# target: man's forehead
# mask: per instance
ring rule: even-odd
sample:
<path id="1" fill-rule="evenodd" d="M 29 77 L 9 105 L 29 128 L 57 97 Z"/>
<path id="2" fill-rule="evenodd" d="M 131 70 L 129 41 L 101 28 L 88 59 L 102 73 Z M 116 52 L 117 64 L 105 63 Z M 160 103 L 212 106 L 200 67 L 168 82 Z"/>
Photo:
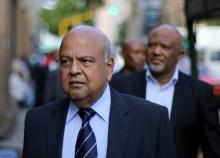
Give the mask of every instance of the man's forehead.
<path id="1" fill-rule="evenodd" d="M 102 32 L 95 28 L 88 26 L 79 26 L 73 29 L 68 33 L 70 36 L 77 37 L 77 36 L 82 37 L 90 38 L 103 39 L 104 35 Z"/>
<path id="2" fill-rule="evenodd" d="M 67 34 L 64 38 L 65 41 L 65 39 L 76 40 L 83 40 L 81 39 L 85 40 L 89 40 L 94 39 L 91 41 L 96 40 L 101 40 L 101 35 L 94 32 L 83 30 L 74 30 L 76 31 L 72 31 Z"/>
<path id="3" fill-rule="evenodd" d="M 103 54 L 105 48 L 103 44 L 100 42 L 93 40 L 95 39 L 91 40 L 86 38 L 77 38 L 72 40 L 70 39 L 72 38 L 64 40 L 64 41 L 60 48 L 59 54 L 66 55 L 72 55 L 74 54 L 78 56 L 86 56 L 98 54 L 99 56 Z"/>
<path id="4" fill-rule="evenodd" d="M 93 45 L 93 47 L 100 47 L 104 46 L 104 44 L 103 40 L 100 36 L 92 34 L 85 32 L 68 32 L 70 33 L 66 35 L 63 40 L 61 45 L 61 49 L 63 47 L 75 47 L 76 45 L 80 46 L 78 45 L 84 45 L 86 46 Z"/>
<path id="5" fill-rule="evenodd" d="M 177 29 L 175 27 L 168 25 L 163 25 L 158 27 L 157 27 L 152 30 L 150 34 L 150 35 L 154 34 L 155 35 L 163 36 L 167 36 L 175 38 L 181 38 L 181 36 Z"/>
<path id="6" fill-rule="evenodd" d="M 169 29 L 167 29 L 161 28 L 163 29 L 158 29 L 151 32 L 149 36 L 149 41 L 152 41 L 160 39 L 164 41 L 162 42 L 175 41 L 181 41 L 181 39 L 178 34 Z"/>

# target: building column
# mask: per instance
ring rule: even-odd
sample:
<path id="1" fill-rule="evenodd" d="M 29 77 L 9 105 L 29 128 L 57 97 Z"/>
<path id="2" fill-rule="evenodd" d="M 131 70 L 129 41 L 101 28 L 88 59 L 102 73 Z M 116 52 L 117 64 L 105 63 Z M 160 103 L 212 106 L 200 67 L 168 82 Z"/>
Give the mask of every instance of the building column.
<path id="1" fill-rule="evenodd" d="M 0 84 L 0 137 L 3 137 L 7 135 L 12 124 L 13 117 L 11 107 L 12 109 L 12 106 L 9 101 L 10 100 L 9 95 L 9 89 L 8 85 L 10 70 L 11 64 L 11 60 L 16 48 L 15 49 L 14 36 L 14 32 L 15 26 L 11 26 L 13 25 L 12 21 L 12 17 L 16 16 L 16 14 L 13 15 L 13 6 L 14 4 L 16 8 L 16 0 L 0 0 L 0 17 L 1 21 L 0 26 L 0 41 L 1 39 L 0 46 L 0 77 L 1 75 Z"/>

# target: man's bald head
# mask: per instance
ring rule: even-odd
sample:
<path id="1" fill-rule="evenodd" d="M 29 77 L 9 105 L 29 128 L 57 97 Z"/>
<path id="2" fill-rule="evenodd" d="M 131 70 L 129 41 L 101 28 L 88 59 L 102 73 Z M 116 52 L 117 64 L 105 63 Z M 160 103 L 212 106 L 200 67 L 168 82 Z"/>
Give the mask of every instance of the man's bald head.
<path id="1" fill-rule="evenodd" d="M 146 46 L 144 40 L 139 37 L 132 36 L 134 37 L 130 37 L 125 40 L 122 45 L 121 53 L 124 59 L 125 63 L 124 67 L 123 67 L 121 72 L 128 73 L 140 70 L 144 68 L 144 65 L 146 61 Z"/>
<path id="2" fill-rule="evenodd" d="M 98 44 L 103 44 L 105 49 L 105 59 L 106 61 L 112 57 L 112 54 L 111 43 L 107 36 L 100 30 L 97 28 L 87 25 L 79 25 L 77 26 L 72 29 L 66 34 L 64 38 L 67 36 L 74 34 L 80 34 L 85 36 L 89 36 L 87 37 L 92 39 L 95 38 L 99 39 L 100 43 Z"/>
<path id="3" fill-rule="evenodd" d="M 160 84 L 164 84 L 168 82 L 172 76 L 175 71 L 178 60 L 182 57 L 183 52 L 182 45 L 182 39 L 180 34 L 177 29 L 173 26 L 171 25 L 164 24 L 159 26 L 158 26 L 153 29 L 152 30 L 149 35 L 149 37 L 147 49 L 147 63 L 148 61 L 150 71 L 154 74 L 154 77 L 157 77 L 158 81 L 160 78 Z"/>
<path id="4" fill-rule="evenodd" d="M 180 50 L 181 52 L 182 50 L 182 37 L 181 35 L 175 26 L 167 24 L 164 24 L 157 26 L 150 31 L 149 37 L 150 39 L 150 36 L 154 33 L 159 32 L 161 32 L 159 33 L 164 32 L 173 38 L 177 39 L 176 40 L 176 44 L 178 45 L 176 45 Z"/>
<path id="5" fill-rule="evenodd" d="M 87 108 L 94 104 L 100 97 L 103 93 L 107 82 L 111 79 L 114 66 L 114 61 L 111 57 L 111 48 L 110 43 L 107 37 L 101 31 L 94 27 L 81 25 L 74 28 L 65 35 L 62 42 L 59 52 L 60 66 L 60 74 L 61 86 L 65 94 L 80 108 Z"/>
<path id="6" fill-rule="evenodd" d="M 130 37 L 125 40 L 122 45 L 122 47 L 126 47 L 128 45 L 135 43 L 139 43 L 145 45 L 145 42 L 142 38 L 134 36 L 135 37 Z"/>

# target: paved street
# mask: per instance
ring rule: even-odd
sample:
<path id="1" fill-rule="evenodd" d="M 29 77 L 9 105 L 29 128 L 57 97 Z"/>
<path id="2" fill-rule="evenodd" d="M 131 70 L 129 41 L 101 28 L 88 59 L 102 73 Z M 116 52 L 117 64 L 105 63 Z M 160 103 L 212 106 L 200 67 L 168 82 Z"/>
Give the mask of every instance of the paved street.
<path id="1" fill-rule="evenodd" d="M 15 121 L 16 121 L 15 124 L 14 129 L 13 131 L 9 137 L 10 138 L 8 138 L 4 140 L 0 140 L 0 147 L 10 147 L 18 149 L 20 151 L 22 150 L 23 142 L 24 123 L 24 120 L 27 109 L 18 109 L 17 117 Z"/>

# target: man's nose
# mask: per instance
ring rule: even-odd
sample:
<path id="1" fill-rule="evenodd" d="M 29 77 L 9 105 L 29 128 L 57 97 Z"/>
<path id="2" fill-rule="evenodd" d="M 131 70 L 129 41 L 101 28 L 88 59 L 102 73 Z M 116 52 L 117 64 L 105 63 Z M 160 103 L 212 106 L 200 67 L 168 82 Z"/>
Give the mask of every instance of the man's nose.
<path id="1" fill-rule="evenodd" d="M 140 51 L 139 53 L 138 51 L 137 58 L 140 60 L 145 60 L 146 56 L 145 52 L 144 51 Z"/>
<path id="2" fill-rule="evenodd" d="M 79 74 L 81 71 L 81 67 L 79 62 L 75 61 L 73 61 L 71 67 L 70 68 L 70 72 L 74 75 Z"/>
<path id="3" fill-rule="evenodd" d="M 161 51 L 161 47 L 157 45 L 158 46 L 155 46 L 154 50 L 154 54 L 160 54 L 162 50 Z"/>

